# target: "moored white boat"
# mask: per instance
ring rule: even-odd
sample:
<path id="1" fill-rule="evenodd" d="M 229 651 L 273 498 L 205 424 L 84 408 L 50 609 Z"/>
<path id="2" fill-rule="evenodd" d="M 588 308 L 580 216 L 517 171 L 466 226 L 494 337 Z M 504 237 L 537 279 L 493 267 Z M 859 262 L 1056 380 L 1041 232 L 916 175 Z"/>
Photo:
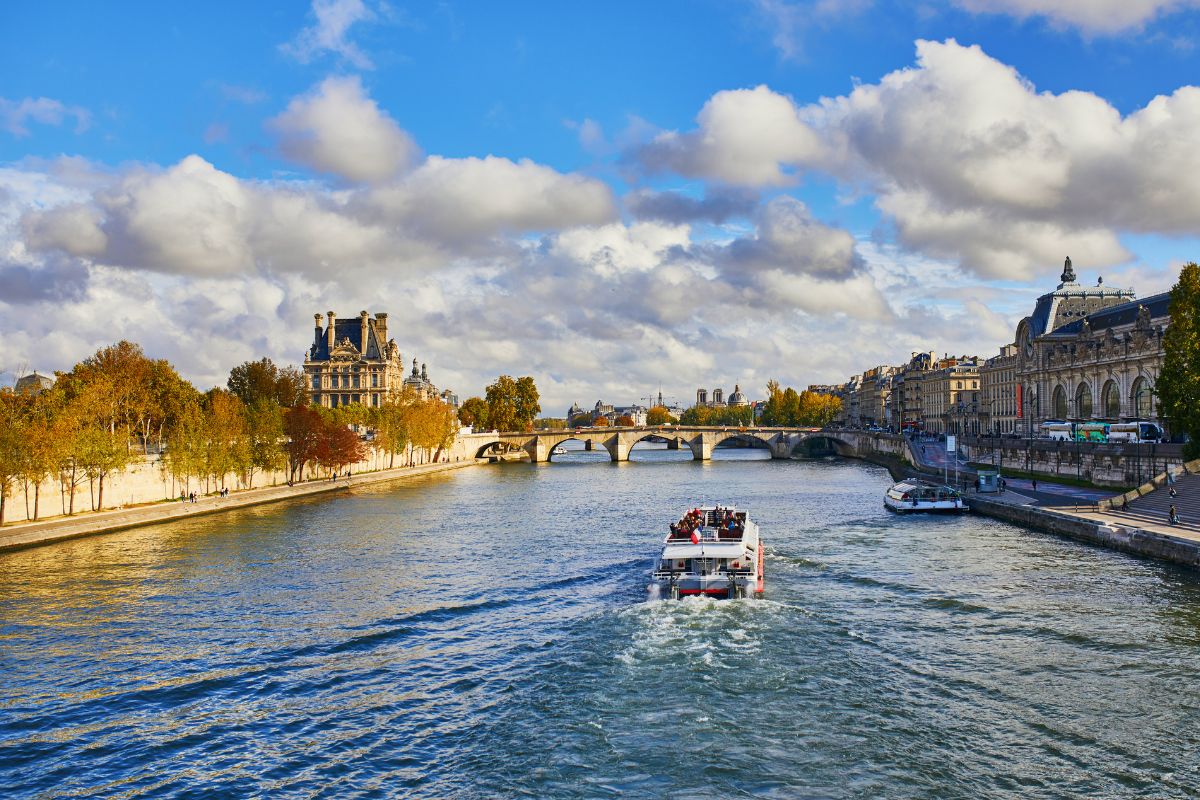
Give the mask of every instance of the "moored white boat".
<path id="1" fill-rule="evenodd" d="M 700 595 L 721 598 L 737 598 L 761 595 L 764 589 L 764 549 L 757 525 L 749 519 L 748 514 L 731 507 L 709 506 L 694 509 L 686 513 L 678 523 L 674 523 L 664 541 L 662 551 L 651 576 L 651 587 L 661 597 L 674 599 Z"/>
<path id="2" fill-rule="evenodd" d="M 568 451 L 563 445 L 559 444 L 552 449 L 551 455 L 564 455 L 568 453 Z"/>
<path id="3" fill-rule="evenodd" d="M 959 512 L 968 510 L 960 493 L 952 487 L 918 479 L 907 479 L 892 486 L 885 494 L 884 504 L 887 509 L 899 513 L 922 512 Z"/>

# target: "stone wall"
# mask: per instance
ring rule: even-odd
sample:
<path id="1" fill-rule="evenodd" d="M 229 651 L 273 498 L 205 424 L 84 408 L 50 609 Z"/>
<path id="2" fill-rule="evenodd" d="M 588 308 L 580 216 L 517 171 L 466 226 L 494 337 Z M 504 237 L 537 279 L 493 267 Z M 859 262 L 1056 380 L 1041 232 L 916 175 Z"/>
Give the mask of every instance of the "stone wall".
<path id="1" fill-rule="evenodd" d="M 972 511 L 1034 529 L 1056 534 L 1140 556 L 1153 558 L 1195 568 L 1200 567 L 1200 543 L 1116 524 L 1110 524 L 1057 511 L 1030 506 L 1012 504 L 975 496 L 968 499 Z"/>
<path id="2" fill-rule="evenodd" d="M 221 487 L 221 481 L 203 481 L 177 482 L 165 471 L 161 456 L 140 457 L 125 471 L 106 477 L 104 485 L 103 509 L 112 509 L 178 498 L 181 493 L 192 491 L 202 494 L 215 491 Z M 65 514 L 69 503 L 68 490 L 53 478 L 40 486 L 39 520 Z M 5 502 L 5 524 L 33 519 L 34 494 L 32 486 L 27 499 L 24 486 L 19 482 Z M 99 486 L 84 479 L 76 488 L 74 509 L 76 514 L 95 510 Z M 367 459 L 349 467 L 351 474 L 389 468 L 391 456 L 371 448 Z M 255 473 L 252 486 L 259 487 L 285 484 L 289 478 L 285 470 L 272 473 Z M 413 450 L 412 462 L 415 466 L 431 463 L 435 454 L 422 450 Z M 444 461 L 465 460 L 469 456 L 452 446 L 437 460 Z M 226 475 L 224 485 L 231 490 L 246 488 L 234 474 Z M 396 454 L 395 467 L 409 464 L 407 455 Z M 305 479 L 321 477 L 311 468 L 305 475 Z"/>
<path id="3" fill-rule="evenodd" d="M 977 464 L 990 465 L 994 463 L 1003 470 L 1037 473 L 1087 481 L 1099 486 L 1122 488 L 1137 486 L 1169 468 L 1178 468 L 1183 462 L 1181 444 L 1105 444 L 1058 441 L 997 438 L 999 439 L 961 440 L 961 448 L 966 458 Z"/>

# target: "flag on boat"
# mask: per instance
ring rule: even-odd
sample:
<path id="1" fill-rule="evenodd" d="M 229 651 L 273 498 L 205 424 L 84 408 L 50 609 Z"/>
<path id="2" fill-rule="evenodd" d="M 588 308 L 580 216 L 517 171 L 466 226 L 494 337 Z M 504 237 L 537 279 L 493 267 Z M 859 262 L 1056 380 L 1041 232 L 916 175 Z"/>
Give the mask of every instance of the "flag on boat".
<path id="1" fill-rule="evenodd" d="M 691 535 L 690 540 L 692 544 L 698 544 L 700 541 L 700 537 L 698 529 L 692 531 Z"/>

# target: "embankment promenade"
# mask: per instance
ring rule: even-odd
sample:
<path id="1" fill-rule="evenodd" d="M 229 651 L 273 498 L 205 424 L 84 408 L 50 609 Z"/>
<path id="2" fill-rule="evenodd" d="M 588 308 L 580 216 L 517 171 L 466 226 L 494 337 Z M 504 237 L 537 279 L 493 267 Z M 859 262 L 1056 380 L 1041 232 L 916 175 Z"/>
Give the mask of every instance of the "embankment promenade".
<path id="1" fill-rule="evenodd" d="M 346 491 L 363 486 L 435 474 L 487 463 L 486 459 L 469 459 L 366 472 L 332 480 L 317 479 L 291 485 L 283 485 L 236 491 L 224 497 L 216 496 L 199 498 L 195 503 L 178 500 L 169 500 L 128 508 L 82 513 L 76 516 L 8 525 L 0 530 L 0 552 L 39 546 L 67 539 L 113 532 L 126 529 L 317 495 Z"/>

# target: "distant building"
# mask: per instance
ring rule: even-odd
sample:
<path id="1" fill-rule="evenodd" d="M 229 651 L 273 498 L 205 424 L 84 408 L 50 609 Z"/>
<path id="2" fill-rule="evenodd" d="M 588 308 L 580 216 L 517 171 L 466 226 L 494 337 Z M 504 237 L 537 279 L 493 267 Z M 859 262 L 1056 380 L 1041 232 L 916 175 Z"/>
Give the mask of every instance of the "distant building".
<path id="1" fill-rule="evenodd" d="M 51 388 L 55 384 L 55 379 L 41 374 L 35 371 L 18 379 L 15 384 L 14 391 L 19 394 L 35 395 Z"/>
<path id="2" fill-rule="evenodd" d="M 388 338 L 387 313 L 376 313 L 372 319 L 365 309 L 357 318 L 338 319 L 333 311 L 327 312 L 327 325 L 322 329 L 322 315 L 314 314 L 314 340 L 303 363 L 306 383 L 311 403 L 325 407 L 335 407 L 356 404 L 379 408 L 390 394 L 407 389 L 424 398 L 436 397 L 457 407 L 457 396 L 447 390 L 441 391 L 430 381 L 426 367 L 413 360 L 411 373 L 405 377 L 403 358 L 394 340 Z"/>
<path id="3" fill-rule="evenodd" d="M 699 388 L 696 393 L 696 407 L 706 407 L 715 408 L 747 406 L 751 404 L 740 390 L 740 386 L 736 384 L 734 391 L 726 401 L 723 388 L 714 388 L 710 401 L 707 389 Z"/>

